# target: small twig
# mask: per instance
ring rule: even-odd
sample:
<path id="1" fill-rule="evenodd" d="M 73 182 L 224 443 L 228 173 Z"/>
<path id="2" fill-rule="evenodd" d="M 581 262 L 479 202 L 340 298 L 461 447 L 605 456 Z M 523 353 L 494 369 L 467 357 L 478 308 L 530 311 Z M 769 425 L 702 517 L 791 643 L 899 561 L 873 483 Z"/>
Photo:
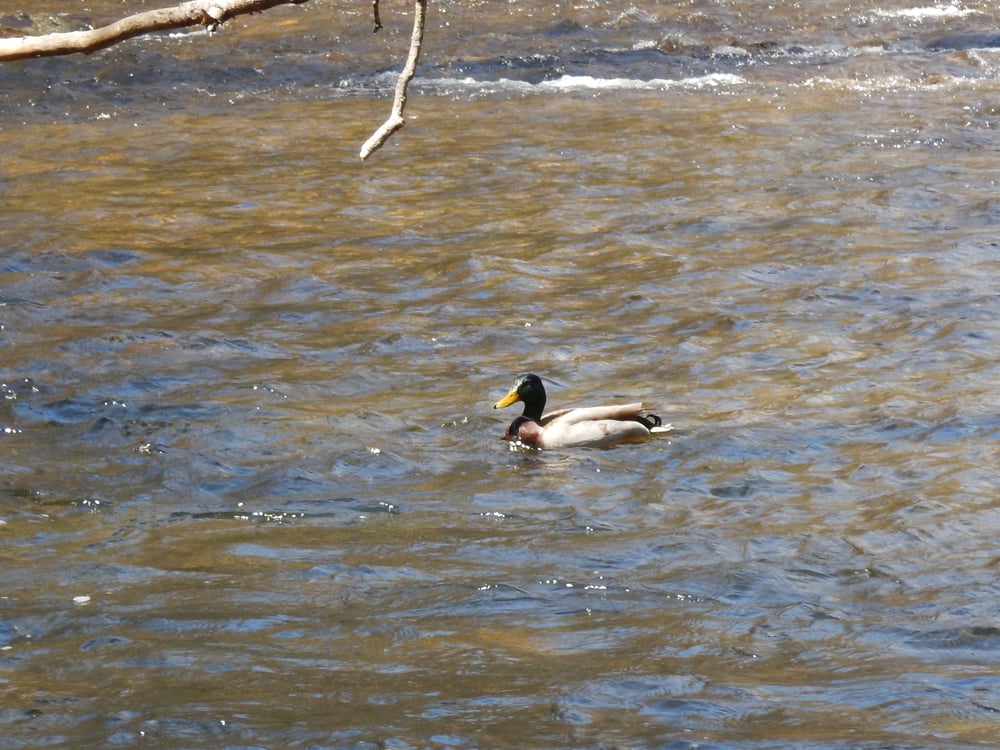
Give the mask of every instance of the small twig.
<path id="1" fill-rule="evenodd" d="M 373 33 L 378 32 L 382 28 L 382 24 L 380 19 L 379 0 L 372 0 L 373 16 L 374 25 L 373 29 Z"/>
<path id="2" fill-rule="evenodd" d="M 402 114 L 406 103 L 407 86 L 414 76 L 422 44 L 426 11 L 427 0 L 415 0 L 414 13 L 414 23 L 408 57 L 397 81 L 391 115 L 369 138 L 363 145 L 360 152 L 360 158 L 364 160 L 381 147 L 391 136 L 406 124 Z"/>

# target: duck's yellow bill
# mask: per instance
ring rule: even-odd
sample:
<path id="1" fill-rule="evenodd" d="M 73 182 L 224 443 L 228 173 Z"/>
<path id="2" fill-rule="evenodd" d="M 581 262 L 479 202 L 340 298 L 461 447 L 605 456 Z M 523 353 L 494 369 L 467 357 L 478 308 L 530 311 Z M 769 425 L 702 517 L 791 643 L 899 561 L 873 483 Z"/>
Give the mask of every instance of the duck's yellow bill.
<path id="1" fill-rule="evenodd" d="M 499 401 L 495 403 L 493 407 L 494 409 L 506 407 L 520 400 L 518 393 L 516 389 L 513 389 Z"/>

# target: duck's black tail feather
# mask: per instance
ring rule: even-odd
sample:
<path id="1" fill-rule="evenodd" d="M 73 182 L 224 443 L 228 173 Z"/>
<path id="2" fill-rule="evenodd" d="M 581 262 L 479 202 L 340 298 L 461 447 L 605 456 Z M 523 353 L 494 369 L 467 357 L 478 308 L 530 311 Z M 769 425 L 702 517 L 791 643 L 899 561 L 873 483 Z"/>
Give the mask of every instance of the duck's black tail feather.
<path id="1" fill-rule="evenodd" d="M 635 417 L 636 421 L 637 421 L 648 429 L 661 426 L 663 422 L 659 416 L 652 414 L 648 414 Z"/>

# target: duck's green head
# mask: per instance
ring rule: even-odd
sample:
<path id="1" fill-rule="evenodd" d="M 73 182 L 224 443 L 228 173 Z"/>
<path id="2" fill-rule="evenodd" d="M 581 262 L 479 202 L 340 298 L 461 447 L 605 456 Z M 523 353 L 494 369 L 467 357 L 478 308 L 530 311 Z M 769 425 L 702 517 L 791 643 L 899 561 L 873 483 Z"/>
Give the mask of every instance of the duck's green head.
<path id="1" fill-rule="evenodd" d="M 541 380 L 537 375 L 528 373 L 520 376 L 511 388 L 507 395 L 494 404 L 494 408 L 502 408 L 519 401 L 525 404 L 524 415 L 536 420 L 541 418 L 546 399 L 545 390 Z"/>

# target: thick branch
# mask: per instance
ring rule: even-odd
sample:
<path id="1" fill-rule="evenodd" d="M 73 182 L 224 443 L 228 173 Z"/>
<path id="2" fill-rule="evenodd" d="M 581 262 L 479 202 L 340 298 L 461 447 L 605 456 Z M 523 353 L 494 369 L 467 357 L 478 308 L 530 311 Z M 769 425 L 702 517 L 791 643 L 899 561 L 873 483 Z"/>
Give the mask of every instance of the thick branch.
<path id="1" fill-rule="evenodd" d="M 422 45 L 426 12 L 427 0 L 415 0 L 414 11 L 414 24 L 411 37 L 408 57 L 397 81 L 392 109 L 390 116 L 363 145 L 359 155 L 363 161 L 377 150 L 396 132 L 404 126 L 403 112 L 406 102 L 407 86 L 414 76 Z"/>
<path id="2" fill-rule="evenodd" d="M 174 7 L 138 13 L 97 29 L 58 33 L 36 36 L 0 39 L 0 62 L 25 58 L 64 55 L 74 53 L 90 53 L 113 45 L 124 40 L 153 32 L 202 25 L 214 28 L 225 21 L 238 15 L 259 12 L 284 4 L 302 4 L 309 0 L 190 0 Z"/>

